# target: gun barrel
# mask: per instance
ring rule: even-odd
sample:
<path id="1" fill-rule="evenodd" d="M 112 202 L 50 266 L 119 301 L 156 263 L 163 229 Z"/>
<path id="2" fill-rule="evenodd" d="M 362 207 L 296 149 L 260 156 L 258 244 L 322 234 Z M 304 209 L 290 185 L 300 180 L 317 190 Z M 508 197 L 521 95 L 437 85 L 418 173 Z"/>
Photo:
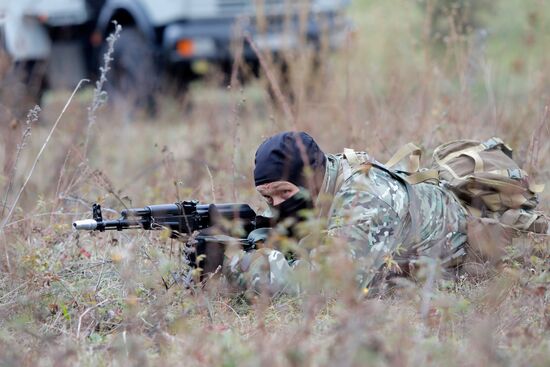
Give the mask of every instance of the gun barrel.
<path id="1" fill-rule="evenodd" d="M 77 230 L 94 230 L 97 228 L 98 224 L 99 223 L 95 220 L 91 219 L 87 219 L 83 220 L 78 220 L 72 223 L 74 229 Z"/>

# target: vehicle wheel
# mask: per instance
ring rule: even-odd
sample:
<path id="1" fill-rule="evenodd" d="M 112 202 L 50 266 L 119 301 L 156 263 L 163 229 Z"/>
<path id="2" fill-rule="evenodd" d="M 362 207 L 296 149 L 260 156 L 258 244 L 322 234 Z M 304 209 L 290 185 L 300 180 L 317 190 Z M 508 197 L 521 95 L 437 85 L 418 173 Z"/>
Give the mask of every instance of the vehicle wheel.
<path id="1" fill-rule="evenodd" d="M 2 84 L 9 85 L 6 91 L 8 93 L 2 93 L 2 101 L 7 104 L 16 118 L 20 119 L 24 119 L 29 109 L 40 104 L 43 93 L 46 87 L 46 63 L 43 61 L 33 61 L 16 62 L 12 65 L 11 69 L 7 74 Z"/>
<path id="2" fill-rule="evenodd" d="M 106 88 L 115 104 L 124 99 L 133 111 L 143 109 L 150 117 L 156 115 L 157 105 L 155 95 L 158 89 L 158 70 L 155 59 L 155 54 L 152 46 L 141 33 L 137 28 L 126 28 L 121 32 L 119 40 L 115 43 L 115 49 L 111 66 L 111 71 L 107 77 L 108 81 Z M 105 53 L 101 52 L 100 60 Z"/>

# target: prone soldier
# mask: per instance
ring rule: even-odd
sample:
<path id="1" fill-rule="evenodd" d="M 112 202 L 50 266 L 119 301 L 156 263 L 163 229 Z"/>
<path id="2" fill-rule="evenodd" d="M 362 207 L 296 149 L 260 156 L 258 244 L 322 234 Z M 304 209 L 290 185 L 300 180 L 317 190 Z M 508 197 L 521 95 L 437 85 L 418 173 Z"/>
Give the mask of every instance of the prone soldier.
<path id="1" fill-rule="evenodd" d="M 231 282 L 242 289 L 274 294 L 285 293 L 296 294 L 301 290 L 295 274 L 298 268 L 313 270 L 316 266 L 309 250 L 319 245 L 340 245 L 354 265 L 356 284 L 365 291 L 379 286 L 389 273 L 409 270 L 424 258 L 438 259 L 444 268 L 452 269 L 463 263 L 468 254 L 468 222 L 470 215 L 459 199 L 448 189 L 438 183 L 421 182 L 411 186 L 401 174 L 387 168 L 364 153 L 349 150 L 341 154 L 325 154 L 311 136 L 303 132 L 283 132 L 270 137 L 259 146 L 255 156 L 254 180 L 257 191 L 264 197 L 279 228 L 286 227 L 288 236 L 300 239 L 298 250 L 303 258 L 290 257 L 278 246 L 263 247 L 251 252 L 227 252 L 224 264 L 224 272 Z M 322 225 L 322 238 L 301 232 L 305 218 L 311 210 Z M 262 229 L 251 232 L 249 240 L 274 244 L 274 235 Z M 521 209 L 523 214 L 531 214 L 531 211 Z M 310 238 L 316 243 L 307 245 Z"/>

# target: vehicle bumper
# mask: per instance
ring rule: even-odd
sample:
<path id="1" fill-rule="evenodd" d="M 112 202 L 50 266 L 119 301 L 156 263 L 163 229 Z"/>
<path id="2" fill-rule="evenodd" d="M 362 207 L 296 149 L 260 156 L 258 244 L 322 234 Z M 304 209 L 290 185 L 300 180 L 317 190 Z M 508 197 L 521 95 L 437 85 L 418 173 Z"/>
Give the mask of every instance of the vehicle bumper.
<path id="1" fill-rule="evenodd" d="M 314 16 L 310 16 L 304 28 L 297 18 L 285 20 L 281 17 L 267 19 L 265 31 L 259 32 L 259 25 L 236 21 L 235 18 L 227 19 L 205 19 L 177 23 L 167 26 L 164 31 L 163 48 L 168 63 L 192 62 L 198 60 L 205 60 L 213 62 L 222 62 L 231 60 L 235 43 L 246 34 L 250 35 L 259 50 L 267 52 L 278 53 L 287 50 L 297 49 L 304 45 L 304 39 L 308 46 L 312 45 L 318 47 L 325 41 L 328 46 L 333 49 L 339 48 L 344 44 L 346 36 L 350 30 L 350 22 L 343 14 L 329 13 Z M 256 60 L 257 56 L 246 40 L 242 52 L 245 60 Z"/>

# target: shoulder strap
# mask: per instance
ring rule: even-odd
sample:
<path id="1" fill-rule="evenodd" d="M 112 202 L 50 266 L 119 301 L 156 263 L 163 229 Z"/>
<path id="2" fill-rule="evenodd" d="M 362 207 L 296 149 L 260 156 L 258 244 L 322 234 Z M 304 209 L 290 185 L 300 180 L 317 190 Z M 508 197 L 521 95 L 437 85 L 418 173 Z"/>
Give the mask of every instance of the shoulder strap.
<path id="1" fill-rule="evenodd" d="M 403 146 L 383 165 L 376 165 L 391 173 L 395 173 L 394 167 L 408 157 L 409 159 L 407 172 L 409 176 L 403 176 L 399 175 L 399 178 L 407 183 L 412 185 L 428 181 L 439 181 L 439 175 L 438 171 L 433 169 L 421 171 L 419 171 L 420 161 L 422 152 L 419 147 L 412 143 L 408 143 Z M 353 149 L 345 148 L 343 154 L 346 162 L 343 166 L 344 180 L 351 176 L 359 167 L 361 165 L 366 162 L 361 160 Z"/>
<path id="2" fill-rule="evenodd" d="M 408 176 L 403 177 L 404 180 L 408 183 L 412 185 L 428 181 L 435 181 L 435 183 L 439 182 L 439 173 L 437 170 L 433 169 L 427 169 L 429 170 L 425 170 L 414 173 Z"/>
<path id="3" fill-rule="evenodd" d="M 345 148 L 343 153 L 345 157 L 345 159 L 349 162 L 352 167 L 354 167 L 362 163 L 358 157 L 357 154 L 354 149 L 349 148 Z"/>
<path id="4" fill-rule="evenodd" d="M 475 163 L 474 173 L 483 172 L 485 168 L 482 160 L 479 154 L 480 152 L 490 150 L 498 147 L 508 156 L 512 159 L 512 149 L 499 138 L 493 136 L 492 138 L 477 145 L 472 146 L 451 153 L 442 158 L 439 158 L 438 149 L 434 153 L 434 161 L 439 165 L 447 170 L 457 179 L 462 179 L 462 177 L 458 177 L 454 172 L 447 164 L 450 161 L 460 156 L 465 155 L 473 159 Z"/>
<path id="5" fill-rule="evenodd" d="M 422 153 L 421 148 L 410 142 L 403 146 L 386 162 L 384 166 L 391 169 L 408 157 L 407 172 L 411 173 L 419 171 L 420 166 L 420 161 Z"/>
<path id="6" fill-rule="evenodd" d="M 344 181 L 354 173 L 359 170 L 364 170 L 365 168 L 364 164 L 371 162 L 355 152 L 355 150 L 349 148 L 345 148 L 343 154 L 342 166 L 343 176 Z"/>

